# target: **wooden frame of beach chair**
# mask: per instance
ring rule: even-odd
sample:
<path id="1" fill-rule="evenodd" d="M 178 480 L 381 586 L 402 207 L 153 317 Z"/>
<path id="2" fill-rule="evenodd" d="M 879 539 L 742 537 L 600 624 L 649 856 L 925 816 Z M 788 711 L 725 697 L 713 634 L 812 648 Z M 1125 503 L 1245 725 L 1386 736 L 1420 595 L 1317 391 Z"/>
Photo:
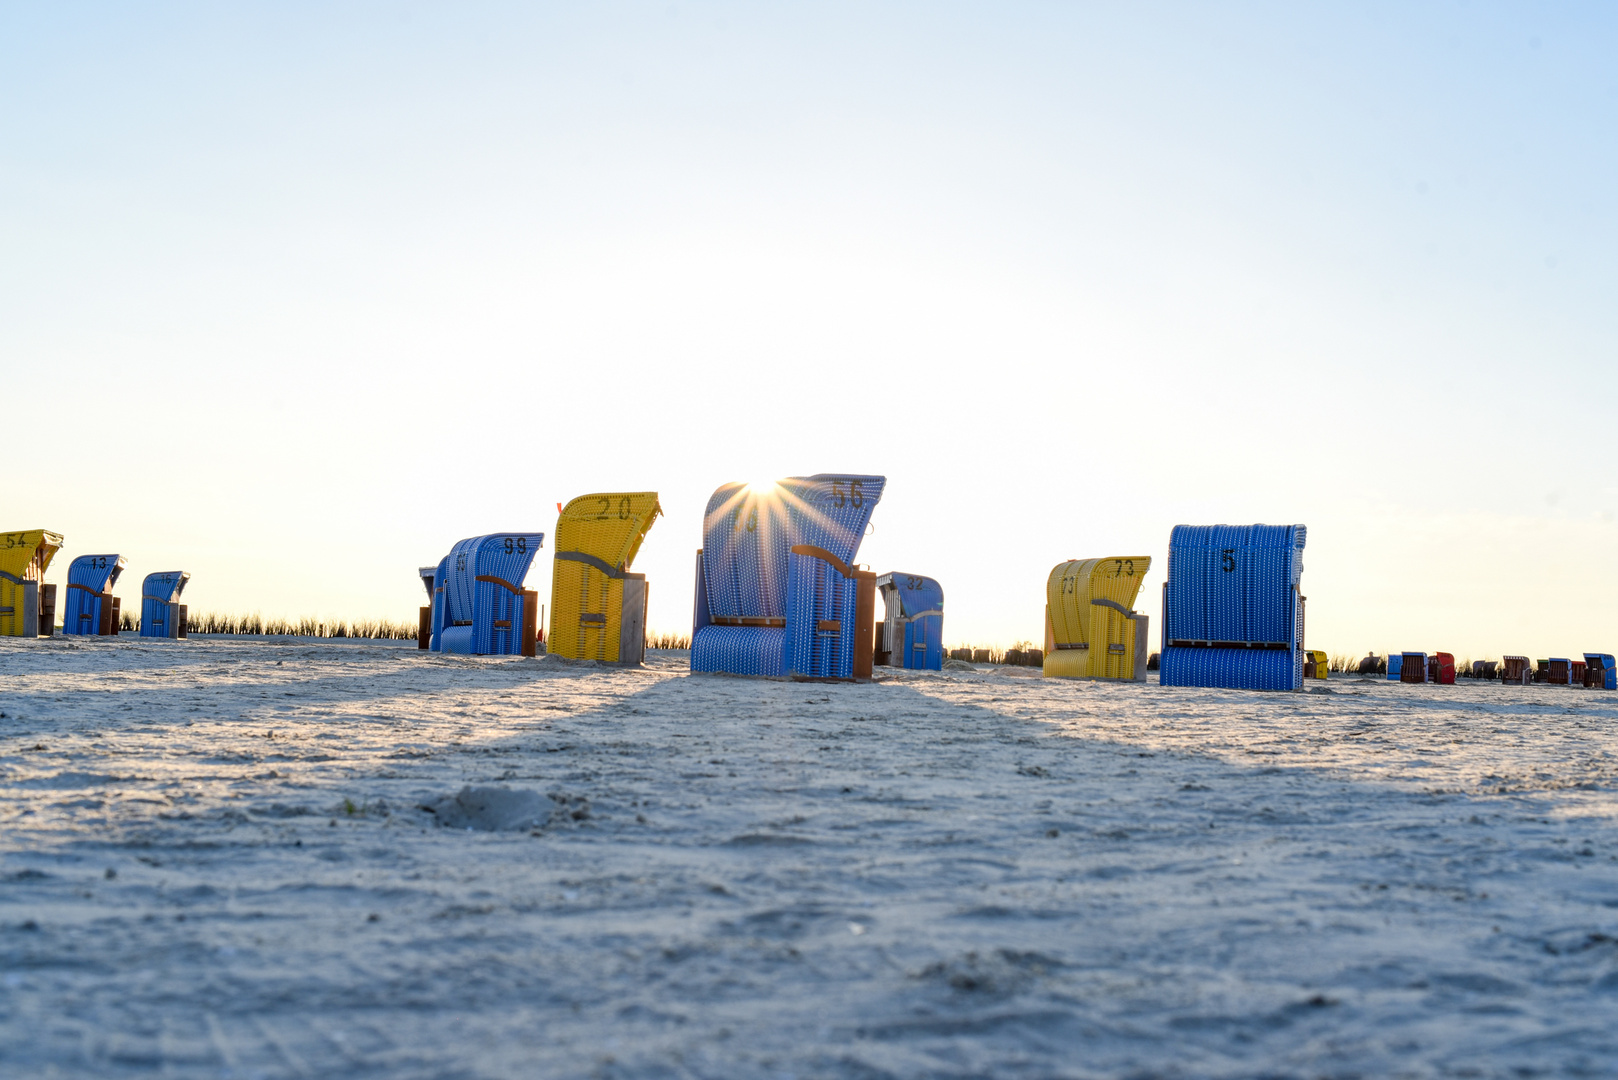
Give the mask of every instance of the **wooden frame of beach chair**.
<path id="1" fill-rule="evenodd" d="M 574 498 L 560 511 L 555 537 L 548 651 L 557 656 L 636 666 L 644 661 L 648 592 L 645 576 L 627 572 L 655 520 L 662 512 L 656 492 L 600 492 Z"/>
<path id="2" fill-rule="evenodd" d="M 54 632 L 56 586 L 42 583 L 43 575 L 64 542 L 62 535 L 41 529 L 0 533 L 0 637 L 28 637 L 51 636 Z"/>
<path id="3" fill-rule="evenodd" d="M 1043 677 L 1143 682 L 1146 678 L 1146 666 L 1149 656 L 1149 616 L 1132 609 L 1151 564 L 1149 555 L 1067 560 L 1058 564 L 1047 575 Z"/>

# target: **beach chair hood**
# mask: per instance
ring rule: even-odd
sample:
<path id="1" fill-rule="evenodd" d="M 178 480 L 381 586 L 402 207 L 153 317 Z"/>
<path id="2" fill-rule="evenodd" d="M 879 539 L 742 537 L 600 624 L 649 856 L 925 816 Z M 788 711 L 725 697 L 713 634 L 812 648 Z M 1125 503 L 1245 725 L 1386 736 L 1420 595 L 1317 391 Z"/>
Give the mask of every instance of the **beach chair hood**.
<path id="1" fill-rule="evenodd" d="M 591 659 L 612 663 L 638 663 L 643 659 L 647 594 L 645 577 L 628 571 L 654 521 L 662 512 L 656 491 L 596 493 L 575 498 L 561 510 L 556 531 L 548 651 L 571 659 Z"/>

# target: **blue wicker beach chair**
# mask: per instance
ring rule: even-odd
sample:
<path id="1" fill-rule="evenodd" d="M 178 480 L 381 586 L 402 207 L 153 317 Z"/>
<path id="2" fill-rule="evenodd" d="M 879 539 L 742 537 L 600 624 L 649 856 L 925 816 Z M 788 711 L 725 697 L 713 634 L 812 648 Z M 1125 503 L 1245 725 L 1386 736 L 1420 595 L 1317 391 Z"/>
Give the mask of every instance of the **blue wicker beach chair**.
<path id="1" fill-rule="evenodd" d="M 884 601 L 885 617 L 878 629 L 876 662 L 899 668 L 941 671 L 943 659 L 942 641 L 943 593 L 940 583 L 928 577 L 894 572 L 879 576 L 874 585 Z"/>
<path id="2" fill-rule="evenodd" d="M 70 563 L 64 611 L 64 635 L 110 635 L 118 633 L 122 601 L 110 593 L 128 562 L 124 557 L 114 554 L 80 556 Z"/>
<path id="3" fill-rule="evenodd" d="M 491 534 L 459 541 L 434 570 L 430 647 L 433 651 L 474 655 L 536 655 L 539 604 L 536 591 L 522 588 L 533 559 L 543 544 L 543 533 L 536 532 Z"/>
<path id="4" fill-rule="evenodd" d="M 149 638 L 181 638 L 187 636 L 186 619 L 187 606 L 178 602 L 191 575 L 185 571 L 155 572 L 146 576 L 142 585 L 142 609 L 139 636 Z"/>
<path id="5" fill-rule="evenodd" d="M 1618 665 L 1615 665 L 1613 654 L 1600 654 L 1584 653 L 1586 672 L 1585 686 L 1610 690 L 1618 690 Z"/>
<path id="6" fill-rule="evenodd" d="M 691 671 L 807 679 L 869 679 L 873 638 L 875 575 L 852 566 L 872 512 L 883 493 L 884 476 L 821 474 L 764 485 L 726 484 L 710 498 L 704 518 L 704 548 L 698 552 Z"/>
<path id="7" fill-rule="evenodd" d="M 1386 677 L 1388 681 L 1401 681 L 1402 669 L 1402 652 L 1390 652 L 1387 659 L 1387 673 Z"/>
<path id="8" fill-rule="evenodd" d="M 1172 529 L 1164 601 L 1160 678 L 1161 685 L 1273 690 L 1302 689 L 1304 600 L 1299 590 L 1306 533 L 1305 526 L 1179 526 Z"/>

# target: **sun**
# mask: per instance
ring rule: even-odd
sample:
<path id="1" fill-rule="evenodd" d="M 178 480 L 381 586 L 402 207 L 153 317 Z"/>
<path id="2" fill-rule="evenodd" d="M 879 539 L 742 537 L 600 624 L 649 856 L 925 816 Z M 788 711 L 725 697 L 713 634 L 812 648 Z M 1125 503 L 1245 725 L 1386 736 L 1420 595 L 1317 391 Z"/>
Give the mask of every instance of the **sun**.
<path id="1" fill-rule="evenodd" d="M 755 478 L 747 481 L 746 486 L 749 491 L 760 494 L 770 492 L 778 486 L 778 481 L 774 478 Z"/>

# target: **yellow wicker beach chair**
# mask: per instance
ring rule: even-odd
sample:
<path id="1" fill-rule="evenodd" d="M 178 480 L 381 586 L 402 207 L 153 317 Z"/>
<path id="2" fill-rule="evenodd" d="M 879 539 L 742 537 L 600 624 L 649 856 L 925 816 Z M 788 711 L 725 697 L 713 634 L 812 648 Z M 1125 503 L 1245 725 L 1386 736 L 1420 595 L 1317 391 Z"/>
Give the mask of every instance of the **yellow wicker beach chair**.
<path id="1" fill-rule="evenodd" d="M 1311 677 L 1322 680 L 1329 679 L 1329 659 L 1326 652 L 1319 650 L 1304 650 L 1306 677 Z"/>
<path id="2" fill-rule="evenodd" d="M 1148 616 L 1131 610 L 1143 579 L 1151 564 L 1150 556 L 1072 560 L 1057 565 L 1051 572 L 1047 584 L 1046 636 L 1043 672 L 1046 677 L 1090 678 L 1144 681 L 1148 650 Z"/>
<path id="3" fill-rule="evenodd" d="M 43 575 L 63 543 L 63 536 L 41 529 L 0 533 L 0 636 L 50 636 L 54 630 L 55 606 L 55 586 L 42 584 Z"/>
<path id="4" fill-rule="evenodd" d="M 557 525 L 548 652 L 565 657 L 635 665 L 643 660 L 647 593 L 646 576 L 626 572 L 661 509 L 656 492 L 595 493 L 571 500 L 562 511 Z"/>

